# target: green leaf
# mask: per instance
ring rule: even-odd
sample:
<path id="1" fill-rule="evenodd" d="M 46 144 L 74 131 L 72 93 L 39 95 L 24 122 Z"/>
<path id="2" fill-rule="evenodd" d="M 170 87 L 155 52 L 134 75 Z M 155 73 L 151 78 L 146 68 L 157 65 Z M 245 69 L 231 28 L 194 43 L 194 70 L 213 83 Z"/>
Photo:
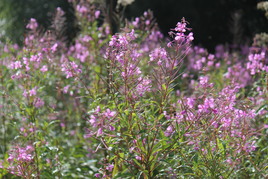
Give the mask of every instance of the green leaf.
<path id="1" fill-rule="evenodd" d="M 115 160 L 114 169 L 113 167 L 112 177 L 114 178 L 118 173 L 119 172 L 118 167 L 118 160 Z"/>
<path id="2" fill-rule="evenodd" d="M 100 73 L 101 71 L 101 70 L 100 66 L 96 66 L 95 65 L 94 70 L 96 73 Z"/>
<path id="3" fill-rule="evenodd" d="M 217 139 L 217 143 L 219 150 L 222 155 L 225 155 L 226 144 L 218 138 Z"/>

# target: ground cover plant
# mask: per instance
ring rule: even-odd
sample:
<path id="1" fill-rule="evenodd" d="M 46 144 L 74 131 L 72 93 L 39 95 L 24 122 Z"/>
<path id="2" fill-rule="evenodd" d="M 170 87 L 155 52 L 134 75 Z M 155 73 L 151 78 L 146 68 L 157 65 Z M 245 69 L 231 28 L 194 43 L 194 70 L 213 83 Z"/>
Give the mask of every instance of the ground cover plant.
<path id="1" fill-rule="evenodd" d="M 195 35 L 191 32 L 190 25 L 183 17 L 170 32 L 169 38 L 165 38 L 158 28 L 150 11 L 144 13 L 142 17 L 138 17 L 131 21 L 122 22 L 121 32 L 111 35 L 111 26 L 104 11 L 98 4 L 72 1 L 75 9 L 81 31 L 74 43 L 68 46 L 60 35 L 60 27 L 64 20 L 64 13 L 60 8 L 56 9 L 53 25 L 45 33 L 34 18 L 29 21 L 23 47 L 10 43 L 1 43 L 0 55 L 1 59 L 0 75 L 1 85 L 1 127 L 0 178 L 181 178 L 268 178 L 268 148 L 267 144 L 268 120 L 268 69 L 267 46 L 258 46 L 256 41 L 252 46 L 233 49 L 227 46 L 219 45 L 214 54 L 208 53 L 206 49 L 191 45 Z"/>

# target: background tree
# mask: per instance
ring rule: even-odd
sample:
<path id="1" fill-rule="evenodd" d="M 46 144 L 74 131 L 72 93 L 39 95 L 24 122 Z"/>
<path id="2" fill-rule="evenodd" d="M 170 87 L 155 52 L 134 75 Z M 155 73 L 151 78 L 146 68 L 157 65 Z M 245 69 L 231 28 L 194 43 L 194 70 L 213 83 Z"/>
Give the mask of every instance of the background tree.
<path id="1" fill-rule="evenodd" d="M 219 44 L 232 43 L 238 42 L 239 43 L 252 43 L 252 39 L 255 34 L 268 31 L 268 24 L 263 13 L 256 8 L 258 0 L 205 0 L 202 1 L 190 0 L 185 1 L 181 0 L 136 0 L 132 5 L 127 7 L 126 14 L 128 18 L 142 14 L 144 10 L 150 9 L 153 11 L 159 25 L 164 34 L 167 34 L 170 28 L 171 28 L 177 23 L 178 19 L 185 17 L 190 24 L 195 37 L 194 43 L 197 45 L 203 45 L 211 51 L 213 51 L 215 46 Z"/>
<path id="2" fill-rule="evenodd" d="M 68 40 L 72 39 L 75 35 L 75 19 L 73 7 L 71 5 L 67 0 L 55 0 L 51 1 L 43 0 L 0 0 L 0 37 L 3 41 L 7 36 L 11 41 L 16 42 L 21 44 L 23 39 L 23 35 L 25 34 L 25 27 L 28 22 L 30 18 L 35 18 L 40 25 L 45 29 L 49 28 L 51 24 L 51 21 L 57 7 L 61 7 L 65 13 L 66 21 L 69 22 L 65 24 L 65 32 Z"/>
<path id="3" fill-rule="evenodd" d="M 178 20 L 184 17 L 189 21 L 195 36 L 195 45 L 201 45 L 212 51 L 217 44 L 223 44 L 227 43 L 231 44 L 252 43 L 252 39 L 255 34 L 268 31 L 268 24 L 266 19 L 262 12 L 256 8 L 259 0 L 202 0 L 204 1 L 189 0 L 185 1 L 181 0 L 135 0 L 132 4 L 128 5 L 125 10 L 125 16 L 130 19 L 139 16 L 145 11 L 149 9 L 153 11 L 157 21 L 164 35 L 167 35 L 170 28 L 174 26 Z M 24 28 L 26 24 L 31 17 L 36 18 L 39 24 L 41 24 L 44 28 L 48 28 L 56 7 L 60 7 L 66 12 L 66 35 L 69 41 L 74 38 L 78 29 L 75 23 L 75 18 L 72 4 L 66 0 L 56 0 L 52 1 L 44 0 L 0 0 L 0 32 L 2 39 L 6 37 L 10 38 L 13 42 L 22 42 L 24 32 Z M 115 22 L 119 22 L 117 15 L 118 15 L 117 3 L 116 0 L 95 0 L 106 3 L 106 7 L 107 13 L 114 14 L 110 16 L 110 20 L 114 26 L 112 30 L 114 34 L 119 27 Z"/>
<path id="4" fill-rule="evenodd" d="M 254 38 L 254 44 L 253 44 L 254 46 L 267 48 L 268 44 L 268 33 L 264 32 L 258 34 L 256 34 Z M 265 15 L 268 20 L 268 1 L 263 1 L 258 3 L 257 8 L 265 12 Z"/>

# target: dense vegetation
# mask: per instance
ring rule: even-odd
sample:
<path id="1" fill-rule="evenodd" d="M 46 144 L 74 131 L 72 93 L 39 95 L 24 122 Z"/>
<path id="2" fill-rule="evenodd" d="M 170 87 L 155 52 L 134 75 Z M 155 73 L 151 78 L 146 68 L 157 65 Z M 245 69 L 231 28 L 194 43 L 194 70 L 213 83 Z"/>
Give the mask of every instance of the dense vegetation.
<path id="1" fill-rule="evenodd" d="M 111 35 L 111 24 L 105 13 L 94 4 L 83 1 L 79 2 L 72 0 L 78 22 L 81 30 L 74 43 L 69 45 L 64 38 L 59 38 L 59 28 L 65 17 L 63 9 L 57 8 L 51 27 L 45 32 L 33 18 L 29 21 L 23 47 L 10 43 L 1 43 L 0 52 L 1 61 L 0 70 L 1 103 L 0 152 L 0 178 L 7 178 L 164 178 L 268 178 L 268 148 L 267 144 L 268 120 L 268 69 L 267 46 L 259 44 L 257 37 L 252 47 L 244 46 L 239 50 L 224 45 L 217 45 L 215 54 L 208 53 L 206 49 L 191 45 L 195 38 L 188 23 L 183 17 L 169 33 L 169 38 L 165 38 L 156 23 L 150 10 L 132 21 L 121 22 L 122 27 L 119 33 Z"/>

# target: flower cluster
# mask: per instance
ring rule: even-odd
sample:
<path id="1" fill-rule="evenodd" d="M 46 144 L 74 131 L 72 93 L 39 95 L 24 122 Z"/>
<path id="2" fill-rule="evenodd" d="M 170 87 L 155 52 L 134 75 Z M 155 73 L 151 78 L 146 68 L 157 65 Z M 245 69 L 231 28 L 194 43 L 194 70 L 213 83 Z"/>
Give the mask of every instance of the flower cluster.
<path id="1" fill-rule="evenodd" d="M 87 61 L 87 59 L 90 54 L 88 50 L 88 47 L 84 44 L 87 44 L 93 39 L 89 36 L 84 36 L 80 38 L 76 40 L 76 41 L 75 45 L 70 48 L 69 52 L 70 56 L 72 54 L 75 58 L 79 59 L 82 63 L 86 61 Z"/>
<path id="2" fill-rule="evenodd" d="M 101 12 L 99 11 L 101 10 L 97 10 L 95 5 L 93 4 L 87 3 L 83 1 L 71 0 L 68 1 L 73 1 L 74 4 L 76 4 L 75 7 L 78 17 L 87 20 L 85 21 L 93 22 L 97 19 L 99 18 Z"/>
<path id="3" fill-rule="evenodd" d="M 27 24 L 26 28 L 30 29 L 31 30 L 36 30 L 38 26 L 38 24 L 36 20 L 37 19 L 31 18 L 29 23 Z"/>
<path id="4" fill-rule="evenodd" d="M 0 167 L 4 169 L 0 176 L 7 177 L 15 175 L 25 178 L 56 178 L 134 178 L 183 178 L 191 175 L 197 178 L 231 178 L 239 178 L 247 176 L 258 178 L 265 176 L 260 169 L 266 168 L 267 149 L 266 145 L 267 139 L 267 63 L 266 51 L 250 52 L 246 46 L 239 52 L 226 45 L 217 47 L 215 55 L 200 47 L 192 47 L 191 43 L 194 38 L 186 20 L 182 19 L 170 33 L 171 40 L 165 39 L 159 30 L 150 10 L 132 22 L 126 22 L 126 26 L 111 37 L 111 17 L 103 17 L 105 11 L 100 4 L 92 4 L 87 0 L 69 0 L 74 7 L 81 30 L 72 43 L 68 44 L 61 39 L 59 34 L 64 34 L 61 27 L 64 23 L 65 12 L 58 8 L 52 25 L 47 32 L 40 31 L 36 19 L 31 19 L 27 27 L 28 31 L 23 47 L 0 43 L 0 56 L 2 60 L 0 68 L 0 86 L 2 91 L 0 103 L 2 122 L 0 128 L 1 157 Z M 26 144 L 13 146 L 12 138 L 19 144 Z M 167 47 L 161 42 L 168 42 Z"/>
<path id="5" fill-rule="evenodd" d="M 169 34 L 174 40 L 168 43 L 167 46 L 170 47 L 174 44 L 176 44 L 176 46 L 182 46 L 184 44 L 188 44 L 192 41 L 194 40 L 193 34 L 191 31 L 187 36 L 186 31 L 190 30 L 191 29 L 187 28 L 187 23 L 184 18 L 183 18 L 181 22 L 178 22 L 174 30 L 173 28 L 173 31 L 170 31 Z"/>
<path id="6" fill-rule="evenodd" d="M 208 133 L 213 133 L 213 136 L 217 138 L 217 140 L 223 140 L 229 137 L 229 146 L 224 150 L 228 151 L 229 155 L 234 157 L 246 153 L 250 153 L 256 149 L 255 140 L 252 140 L 252 134 L 254 133 L 255 129 L 251 127 L 251 121 L 256 115 L 255 110 L 244 108 L 238 104 L 236 96 L 237 91 L 240 89 L 240 86 L 229 86 L 222 89 L 222 90 L 217 97 L 206 94 L 199 96 L 194 95 L 191 97 L 185 98 L 183 101 L 179 100 L 178 103 L 182 112 L 177 111 L 174 118 L 179 125 L 188 124 L 186 123 L 194 124 L 189 126 L 188 131 L 185 135 L 188 139 L 188 144 L 193 146 L 195 150 L 202 150 L 209 144 L 213 152 L 219 150 L 214 146 L 218 145 L 214 138 L 210 138 L 211 134 L 207 135 Z M 175 133 L 175 130 L 179 130 L 174 123 L 166 128 L 165 135 L 170 136 Z M 164 114 L 169 121 L 172 117 L 165 112 Z"/>
<path id="7" fill-rule="evenodd" d="M 33 163 L 34 161 L 34 147 L 31 145 L 27 145 L 26 147 L 14 146 L 13 147 L 9 152 L 9 156 L 7 160 L 9 164 L 7 168 L 8 171 L 13 174 L 21 177 L 26 178 L 30 176 L 35 173 L 35 167 Z"/>
<path id="8" fill-rule="evenodd" d="M 228 67 L 228 70 L 226 74 L 225 75 L 226 78 L 232 80 L 238 84 L 240 84 L 241 87 L 245 87 L 250 84 L 251 84 L 252 80 L 252 79 L 247 69 L 243 67 L 241 63 L 237 63 L 232 66 L 233 67 Z"/>
<path id="9" fill-rule="evenodd" d="M 85 136 L 85 138 L 88 138 L 94 136 L 98 137 L 107 134 L 104 132 L 109 131 L 113 131 L 115 130 L 116 118 L 116 112 L 109 109 L 104 110 L 106 111 L 101 112 L 101 108 L 99 106 L 92 112 L 94 113 L 90 114 L 90 117 L 88 121 L 93 130 L 88 130 L 88 132 Z"/>
<path id="10" fill-rule="evenodd" d="M 110 66 L 114 66 L 114 70 L 120 71 L 120 74 L 123 80 L 123 84 L 122 93 L 130 98 L 135 98 L 140 97 L 144 95 L 146 91 L 150 91 L 150 80 L 142 75 L 141 74 L 141 70 L 139 66 L 140 61 L 141 53 L 138 52 L 137 48 L 137 44 L 133 43 L 136 38 L 134 30 L 130 31 L 132 32 L 119 34 L 112 36 L 111 40 L 109 43 L 109 47 L 106 52 L 106 58 L 110 60 Z"/>
<path id="11" fill-rule="evenodd" d="M 71 61 L 67 61 L 61 65 L 61 71 L 65 73 L 67 80 L 68 78 L 77 77 L 78 74 L 82 72 L 81 70 L 75 62 Z"/>
<path id="12" fill-rule="evenodd" d="M 163 48 L 156 48 L 154 51 L 153 50 L 149 56 L 150 58 L 150 62 L 157 61 L 157 63 L 160 67 L 163 64 L 165 64 L 166 67 L 170 66 L 169 65 L 168 59 L 168 55 L 165 49 Z"/>
<path id="13" fill-rule="evenodd" d="M 268 72 L 268 66 L 266 61 L 267 61 L 266 57 L 265 56 L 265 52 L 260 52 L 262 53 L 258 53 L 252 54 L 254 53 L 249 54 L 248 59 L 247 65 L 247 69 L 249 70 L 251 75 L 254 75 L 261 72 L 262 71 Z"/>

